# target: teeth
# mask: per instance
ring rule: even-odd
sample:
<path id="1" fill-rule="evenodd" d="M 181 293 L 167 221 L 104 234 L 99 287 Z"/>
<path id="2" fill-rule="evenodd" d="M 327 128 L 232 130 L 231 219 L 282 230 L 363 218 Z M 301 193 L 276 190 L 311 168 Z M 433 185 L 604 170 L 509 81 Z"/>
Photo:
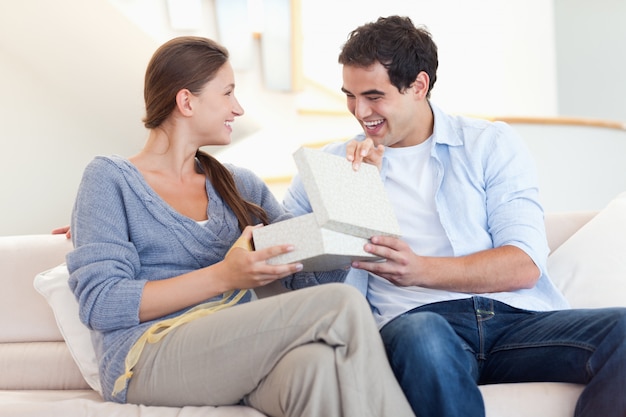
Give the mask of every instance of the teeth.
<path id="1" fill-rule="evenodd" d="M 232 122 L 228 121 L 225 121 L 224 124 L 229 127 L 231 126 Z"/>
<path id="2" fill-rule="evenodd" d="M 366 127 L 371 128 L 376 126 L 384 122 L 384 119 L 380 119 L 382 120 L 372 121 L 365 121 L 363 122 Z"/>

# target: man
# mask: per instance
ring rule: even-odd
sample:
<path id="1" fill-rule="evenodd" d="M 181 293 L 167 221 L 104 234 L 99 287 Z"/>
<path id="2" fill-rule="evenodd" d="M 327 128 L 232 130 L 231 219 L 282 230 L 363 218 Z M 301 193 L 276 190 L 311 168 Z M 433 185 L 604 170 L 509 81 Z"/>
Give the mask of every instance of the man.
<path id="1" fill-rule="evenodd" d="M 485 410 L 478 384 L 536 381 L 553 381 L 586 384 L 575 411 L 577 416 L 626 416 L 626 309 L 571 310 L 548 277 L 546 269 L 548 249 L 533 162 L 523 142 L 508 125 L 447 115 L 429 101 L 438 65 L 437 48 L 426 29 L 416 28 L 409 18 L 394 16 L 358 27 L 350 35 L 338 58 L 343 67 L 343 88 L 349 109 L 365 131 L 351 142 L 326 146 L 326 151 L 351 159 L 356 170 L 362 161 L 377 165 L 400 224 L 403 239 L 375 236 L 364 250 L 387 259 L 385 263 L 353 262 L 352 280 L 360 285 L 367 280 L 367 295 L 384 341 L 390 363 L 417 416 L 484 416 Z M 297 215 L 312 211 L 301 182 L 296 176 L 285 198 L 285 207 Z"/>

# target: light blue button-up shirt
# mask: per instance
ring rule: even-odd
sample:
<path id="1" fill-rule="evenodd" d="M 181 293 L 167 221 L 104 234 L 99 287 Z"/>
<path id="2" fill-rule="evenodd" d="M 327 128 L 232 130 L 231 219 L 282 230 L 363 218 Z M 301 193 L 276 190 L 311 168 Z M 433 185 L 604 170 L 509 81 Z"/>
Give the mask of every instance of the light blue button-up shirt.
<path id="1" fill-rule="evenodd" d="M 528 254 L 541 271 L 541 276 L 534 288 L 480 295 L 501 301 L 517 308 L 539 311 L 568 308 L 567 302 L 549 279 L 546 268 L 549 251 L 545 231 L 543 212 L 540 202 L 534 162 L 524 142 L 510 126 L 504 123 L 449 115 L 431 104 L 434 115 L 434 130 L 430 154 L 434 163 L 436 183 L 435 203 L 440 220 L 456 257 L 506 245 L 516 246 Z M 416 287 L 398 287 L 379 277 L 372 275 L 367 279 L 364 270 L 352 270 L 347 281 L 366 293 L 380 327 L 396 316 L 423 304 L 469 297 L 476 294 L 461 293 Z M 297 175 L 285 196 L 284 205 L 293 215 L 301 215 L 312 211 L 302 183 Z M 324 151 L 345 157 L 347 142 L 326 145 Z M 386 153 L 383 159 L 381 177 L 384 184 L 393 158 Z M 411 195 L 391 202 L 396 211 L 411 203 Z M 364 141 L 364 133 L 354 139 Z"/>

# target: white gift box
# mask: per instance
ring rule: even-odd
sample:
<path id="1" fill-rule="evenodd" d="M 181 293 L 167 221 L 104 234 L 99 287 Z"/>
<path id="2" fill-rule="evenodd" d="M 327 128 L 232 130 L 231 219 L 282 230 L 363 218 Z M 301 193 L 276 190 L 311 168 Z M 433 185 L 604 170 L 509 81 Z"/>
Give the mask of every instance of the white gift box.
<path id="1" fill-rule="evenodd" d="M 293 155 L 304 186 L 310 201 L 313 213 L 265 226 L 253 231 L 253 238 L 256 251 L 274 245 L 291 244 L 295 247 L 294 251 L 270 259 L 268 263 L 275 264 L 302 262 L 305 271 L 323 271 L 347 267 L 354 260 L 377 260 L 380 259 L 364 251 L 363 246 L 373 235 L 400 236 L 399 226 L 395 214 L 386 194 L 377 167 L 363 163 L 358 171 L 353 171 L 351 163 L 347 159 L 318 150 L 307 148 L 300 148 Z"/>

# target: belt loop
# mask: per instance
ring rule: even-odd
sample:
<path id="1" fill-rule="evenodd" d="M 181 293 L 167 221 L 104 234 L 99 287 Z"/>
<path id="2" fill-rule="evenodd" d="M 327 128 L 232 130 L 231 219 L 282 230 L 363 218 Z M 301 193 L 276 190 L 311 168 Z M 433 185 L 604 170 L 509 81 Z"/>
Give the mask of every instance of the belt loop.
<path id="1" fill-rule="evenodd" d="M 478 320 L 486 320 L 491 318 L 495 316 L 494 305 L 493 300 L 486 298 L 478 296 L 474 296 L 473 298 L 475 313 Z"/>

